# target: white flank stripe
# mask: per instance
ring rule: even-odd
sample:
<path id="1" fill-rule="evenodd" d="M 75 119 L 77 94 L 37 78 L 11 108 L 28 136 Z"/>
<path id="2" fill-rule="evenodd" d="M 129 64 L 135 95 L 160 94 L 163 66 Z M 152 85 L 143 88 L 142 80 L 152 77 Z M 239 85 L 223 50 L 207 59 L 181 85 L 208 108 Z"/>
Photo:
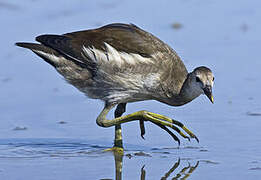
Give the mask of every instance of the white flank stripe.
<path id="1" fill-rule="evenodd" d="M 83 53 L 89 58 L 98 63 L 114 63 L 118 65 L 119 67 L 123 64 L 126 63 L 130 64 L 143 63 L 153 63 L 153 62 L 150 58 L 142 57 L 141 55 L 133 53 L 122 52 L 118 51 L 113 47 L 107 43 L 105 41 L 106 52 L 95 48 L 96 47 L 87 47 L 83 46 Z"/>
<path id="2" fill-rule="evenodd" d="M 123 62 L 121 58 L 121 56 L 117 50 L 105 42 L 106 43 L 104 43 L 107 49 L 108 60 L 116 61 L 117 64 L 121 65 Z"/>
<path id="3" fill-rule="evenodd" d="M 83 51 L 86 56 L 91 59 L 95 61 L 97 61 L 96 57 L 94 56 L 96 56 L 92 49 L 94 49 L 92 47 L 86 48 L 84 45 L 83 47 Z"/>

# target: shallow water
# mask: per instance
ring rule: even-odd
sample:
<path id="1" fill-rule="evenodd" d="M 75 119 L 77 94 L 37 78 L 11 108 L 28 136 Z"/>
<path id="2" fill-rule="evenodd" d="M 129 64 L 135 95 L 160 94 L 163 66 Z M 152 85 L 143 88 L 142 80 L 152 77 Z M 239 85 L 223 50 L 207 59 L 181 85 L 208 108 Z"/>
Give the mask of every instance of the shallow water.
<path id="1" fill-rule="evenodd" d="M 183 178 L 192 179 L 258 179 L 261 175 L 261 138 L 260 69 L 261 65 L 260 56 L 261 28 L 260 19 L 261 15 L 260 8 L 261 3 L 257 0 L 249 1 L 208 1 L 182 0 L 161 2 L 155 1 L 120 1 L 116 0 L 104 1 L 55 1 L 50 5 L 50 1 L 20 0 L 7 1 L 3 0 L 0 3 L 1 36 L 0 51 L 0 161 L 0 179 L 121 179 L 179 179 Z M 146 128 L 145 141 L 140 136 L 138 122 L 133 122 L 123 125 L 124 145 L 126 149 L 125 156 L 116 158 L 111 152 L 104 153 L 103 149 L 111 147 L 114 135 L 114 128 L 101 128 L 96 125 L 95 119 L 103 107 L 103 102 L 87 99 L 73 87 L 65 83 L 55 70 L 31 52 L 15 47 L 14 43 L 18 41 L 33 41 L 36 35 L 48 33 L 54 33 L 61 34 L 67 32 L 97 27 L 112 22 L 123 22 L 136 24 L 157 36 L 174 48 L 182 58 L 190 71 L 197 66 L 204 65 L 209 67 L 213 70 L 215 77 L 214 93 L 215 101 L 214 106 L 203 96 L 184 106 L 176 108 L 152 101 L 127 104 L 127 114 L 142 109 L 163 114 L 181 121 L 198 136 L 201 142 L 182 140 L 180 146 L 166 133 L 149 123 L 145 123 Z M 122 168 L 122 173 L 114 170 Z"/>
<path id="2" fill-rule="evenodd" d="M 85 177 L 92 179 L 148 179 L 152 177 L 156 179 L 177 178 L 182 178 L 191 176 L 195 171 L 201 167 L 218 165 L 220 163 L 202 158 L 196 158 L 189 155 L 192 152 L 204 153 L 208 151 L 205 148 L 188 146 L 171 148 L 152 148 L 130 145 L 126 151 L 124 156 L 103 151 L 111 146 L 101 146 L 95 142 L 89 142 L 85 140 L 65 139 L 23 139 L 2 139 L 0 145 L 0 159 L 1 173 L 3 178 L 14 179 L 18 176 L 28 179 L 39 179 L 69 179 L 74 178 L 81 179 Z M 10 174 L 11 171 L 15 171 L 15 174 Z M 75 171 L 77 171 L 77 176 L 75 177 Z"/>

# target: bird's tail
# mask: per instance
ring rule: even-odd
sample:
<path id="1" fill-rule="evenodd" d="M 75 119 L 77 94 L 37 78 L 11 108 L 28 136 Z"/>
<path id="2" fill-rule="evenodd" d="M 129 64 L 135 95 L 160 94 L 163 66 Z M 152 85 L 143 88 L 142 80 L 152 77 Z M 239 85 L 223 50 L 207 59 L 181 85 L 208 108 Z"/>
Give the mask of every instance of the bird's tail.
<path id="1" fill-rule="evenodd" d="M 56 51 L 50 48 L 45 46 L 45 45 L 34 43 L 18 42 L 14 45 L 21 47 L 26 48 L 31 50 L 46 61 L 48 63 L 55 67 L 56 67 L 59 59 L 59 53 Z"/>

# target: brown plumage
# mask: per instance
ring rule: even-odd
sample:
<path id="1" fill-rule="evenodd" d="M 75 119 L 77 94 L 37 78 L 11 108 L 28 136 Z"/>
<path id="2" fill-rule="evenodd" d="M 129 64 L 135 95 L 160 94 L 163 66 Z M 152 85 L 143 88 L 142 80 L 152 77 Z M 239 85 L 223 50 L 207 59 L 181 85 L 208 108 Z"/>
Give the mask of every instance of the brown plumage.
<path id="1" fill-rule="evenodd" d="M 148 99 L 161 99 L 162 95 L 165 98 L 178 94 L 187 75 L 187 71 L 183 63 L 175 52 L 170 47 L 154 36 L 142 30 L 135 25 L 117 24 L 111 24 L 97 29 L 64 34 L 65 35 L 41 35 L 35 39 L 43 45 L 35 44 L 17 43 L 18 46 L 29 48 L 42 57 L 49 63 L 55 67 L 65 78 L 70 84 L 72 84 L 91 98 L 95 98 L 102 99 L 106 101 L 111 101 L 113 100 L 101 96 L 110 96 L 108 93 L 110 89 L 117 89 L 120 91 L 129 91 L 132 87 L 120 87 L 121 85 L 115 77 L 125 75 L 127 79 L 133 77 L 133 75 L 140 74 L 144 77 L 149 74 L 157 74 L 158 78 L 157 82 L 155 82 L 156 86 L 152 87 L 146 87 L 147 89 L 140 92 L 133 88 L 133 92 L 131 96 L 136 95 L 136 97 L 140 93 Z M 145 58 L 149 58 L 151 62 L 134 62 L 133 64 L 125 63 L 119 67 L 117 63 L 109 63 L 109 66 L 88 57 L 83 51 L 83 47 L 93 47 L 106 53 L 107 49 L 106 50 L 105 42 L 120 52 L 137 54 Z M 59 62 L 54 62 L 40 54 L 39 51 L 54 55 L 58 57 L 64 57 L 64 59 Z M 128 96 L 128 100 L 118 100 L 114 103 L 128 102 L 130 98 Z M 106 92 L 98 92 L 106 86 Z M 102 76 L 100 75 L 101 67 L 104 67 Z M 108 77 L 103 77 L 106 73 Z M 156 92 L 156 96 L 151 94 Z M 66 67 L 72 67 L 69 69 Z M 87 86 L 91 88 L 86 88 Z"/>
<path id="2" fill-rule="evenodd" d="M 74 32 L 61 35 L 43 35 L 36 37 L 36 40 L 42 44 L 28 43 L 16 43 L 18 46 L 30 49 L 54 67 L 71 84 L 91 98 L 100 99 L 105 101 L 105 108 L 111 108 L 118 104 L 125 104 L 129 102 L 148 100 L 157 100 L 173 106 L 179 106 L 189 102 L 204 92 L 213 103 L 212 91 L 213 81 L 213 76 L 211 70 L 206 67 L 199 67 L 189 74 L 180 58 L 175 51 L 166 44 L 156 37 L 132 24 L 110 24 L 97 29 Z M 125 111 L 125 106 L 120 107 L 124 110 L 118 117 Z M 97 119 L 99 125 L 106 126 L 102 123 L 99 123 Z M 122 123 L 113 124 L 117 126 Z M 106 119 L 101 120 L 106 122 Z M 162 128 L 166 128 L 161 125 Z"/>

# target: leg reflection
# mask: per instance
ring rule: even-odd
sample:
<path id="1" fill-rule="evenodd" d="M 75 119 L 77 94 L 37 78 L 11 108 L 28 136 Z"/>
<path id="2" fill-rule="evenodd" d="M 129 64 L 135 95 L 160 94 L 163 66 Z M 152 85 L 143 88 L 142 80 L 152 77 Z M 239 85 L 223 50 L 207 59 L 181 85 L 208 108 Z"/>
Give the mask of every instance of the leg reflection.
<path id="1" fill-rule="evenodd" d="M 189 177 L 198 166 L 199 165 L 199 161 L 198 160 L 195 166 L 191 166 L 190 164 L 187 166 L 183 168 L 177 173 L 175 177 L 172 178 L 172 180 L 176 180 L 180 179 L 185 180 Z M 165 174 L 161 179 L 162 180 L 166 180 L 180 165 L 180 159 L 178 159 L 178 160 L 168 172 L 166 173 Z M 141 178 L 139 179 L 144 180 L 145 180 L 145 177 L 146 173 L 145 168 L 144 170 L 145 164 L 141 169 Z"/>
<path id="2" fill-rule="evenodd" d="M 165 180 L 171 176 L 171 175 L 175 175 L 174 176 L 172 179 L 172 180 L 176 180 L 180 179 L 185 180 L 191 175 L 198 166 L 199 165 L 199 161 L 193 166 L 191 166 L 190 162 L 186 167 L 182 167 L 182 164 L 180 159 L 178 159 L 178 161 L 174 163 L 174 164 L 165 174 L 161 179 L 161 180 Z M 122 178 L 123 157 L 124 155 L 121 153 L 113 152 L 114 156 L 115 164 L 115 179 L 117 180 L 121 180 Z M 141 172 L 140 178 L 141 180 L 145 180 L 146 178 L 146 176 L 145 165 L 141 168 L 140 172 Z M 174 171 L 178 169 L 182 169 L 180 170 L 174 173 Z M 133 156 L 129 155 L 131 156 L 126 156 L 130 158 Z"/>
<path id="3" fill-rule="evenodd" d="M 119 153 L 115 151 L 112 153 L 114 154 L 115 166 L 115 179 L 117 180 L 121 180 L 122 178 L 122 165 L 123 157 L 123 153 Z"/>
<path id="4" fill-rule="evenodd" d="M 189 162 L 189 165 L 188 166 L 183 168 L 176 176 L 172 178 L 172 180 L 176 180 L 180 179 L 185 180 L 189 177 L 198 166 L 199 165 L 199 161 L 198 160 L 195 166 L 191 166 Z M 188 172 L 185 171 L 189 170 L 188 171 Z M 184 175 L 183 177 L 181 176 Z"/>
<path id="5" fill-rule="evenodd" d="M 166 179 L 173 173 L 176 168 L 178 168 L 178 167 L 180 164 L 180 157 L 178 160 L 173 166 L 165 175 L 165 176 L 161 178 L 161 180 L 165 180 Z"/>
<path id="6" fill-rule="evenodd" d="M 139 179 L 144 180 L 145 180 L 146 172 L 144 168 L 145 166 L 144 164 L 143 167 L 141 169 L 141 178 Z"/>

